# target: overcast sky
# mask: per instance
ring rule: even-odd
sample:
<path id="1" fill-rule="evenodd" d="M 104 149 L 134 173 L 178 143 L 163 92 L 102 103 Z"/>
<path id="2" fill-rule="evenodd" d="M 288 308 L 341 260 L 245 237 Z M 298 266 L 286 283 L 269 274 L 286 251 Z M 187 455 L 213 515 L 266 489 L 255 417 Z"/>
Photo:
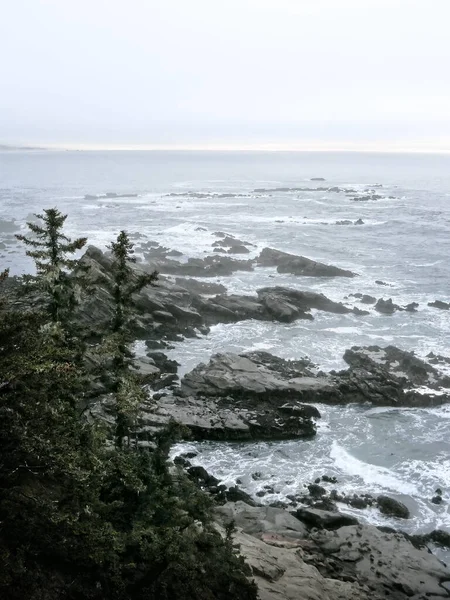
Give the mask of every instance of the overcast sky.
<path id="1" fill-rule="evenodd" d="M 78 147 L 111 146 L 216 147 L 450 149 L 450 0 L 0 0 L 0 143 L 40 144 Z"/>

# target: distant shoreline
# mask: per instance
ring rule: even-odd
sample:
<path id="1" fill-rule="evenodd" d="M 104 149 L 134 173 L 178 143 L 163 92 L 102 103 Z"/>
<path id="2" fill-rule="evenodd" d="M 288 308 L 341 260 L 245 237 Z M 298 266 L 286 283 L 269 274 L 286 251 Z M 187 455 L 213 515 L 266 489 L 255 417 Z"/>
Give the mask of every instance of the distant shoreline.
<path id="1" fill-rule="evenodd" d="M 279 154 L 286 153 L 313 153 L 318 154 L 322 153 L 357 154 L 421 154 L 450 155 L 450 149 L 426 148 L 388 148 L 362 147 L 358 148 L 342 147 L 286 147 L 274 145 L 260 146 L 172 146 L 94 146 L 33 146 L 6 144 L 0 144 L 0 152 L 40 151 L 55 152 L 149 152 L 218 153 L 275 153 Z"/>
<path id="2" fill-rule="evenodd" d="M 44 147 L 28 146 L 20 146 L 4 144 L 0 144 L 0 151 L 30 151 L 43 150 L 47 150 L 49 149 Z"/>

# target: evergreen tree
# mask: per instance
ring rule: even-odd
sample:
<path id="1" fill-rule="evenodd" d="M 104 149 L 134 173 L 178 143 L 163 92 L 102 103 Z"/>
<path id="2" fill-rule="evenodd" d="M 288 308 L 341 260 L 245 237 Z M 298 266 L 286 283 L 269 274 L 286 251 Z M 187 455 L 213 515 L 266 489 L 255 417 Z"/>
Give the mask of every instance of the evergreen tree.
<path id="1" fill-rule="evenodd" d="M 6 269 L 0 272 L 0 309 L 4 301 L 2 298 L 2 288 L 1 284 L 8 279 L 9 275 L 9 269 Z"/>
<path id="2" fill-rule="evenodd" d="M 74 529 L 85 506 L 91 503 L 101 480 L 99 470 L 99 449 L 94 428 L 80 418 L 77 401 L 85 388 L 85 378 L 64 338 L 52 335 L 42 325 L 43 313 L 37 310 L 17 311 L 14 297 L 7 291 L 0 310 L 0 598 L 46 598 L 48 589 L 49 598 L 59 598 L 67 578 L 71 575 L 71 561 L 77 561 L 73 547 Z M 47 560 L 59 561 L 61 572 L 56 574 L 54 567 L 49 568 Z M 74 579 L 82 579 L 79 573 Z"/>
<path id="3" fill-rule="evenodd" d="M 114 316 L 111 325 L 111 329 L 112 333 L 117 333 L 125 338 L 130 335 L 133 324 L 135 320 L 135 312 L 136 306 L 133 297 L 133 295 L 139 292 L 146 286 L 151 285 L 155 285 L 158 279 L 158 272 L 154 271 L 151 273 L 138 273 L 131 265 L 137 261 L 134 255 L 134 245 L 130 240 L 127 233 L 122 230 L 119 234 L 116 241 L 111 243 L 109 247 L 113 256 L 112 274 L 113 272 L 113 285 L 111 290 L 114 300 Z"/>
<path id="4" fill-rule="evenodd" d="M 136 307 L 133 295 L 139 293 L 146 285 L 155 285 L 158 278 L 158 272 L 146 273 L 138 273 L 132 266 L 135 262 L 133 245 L 126 232 L 122 230 L 115 241 L 109 247 L 113 255 L 112 272 L 113 280 L 109 285 L 113 300 L 113 315 L 108 345 L 113 353 L 112 371 L 114 380 L 113 389 L 116 395 L 116 441 L 118 448 L 122 446 L 124 436 L 130 441 L 131 426 L 135 423 L 140 406 L 145 397 L 134 372 L 130 370 L 134 366 L 134 354 L 130 349 L 130 343 L 132 339 L 132 331 L 135 321 Z"/>
<path id="5" fill-rule="evenodd" d="M 67 217 L 56 208 L 44 209 L 42 214 L 35 215 L 42 223 L 27 222 L 27 224 L 33 236 L 16 235 L 17 239 L 23 242 L 31 249 L 25 253 L 34 260 L 36 268 L 36 276 L 27 276 L 26 280 L 32 289 L 44 294 L 43 304 L 52 324 L 63 322 L 68 325 L 71 312 L 78 302 L 79 288 L 79 280 L 71 276 L 70 272 L 77 268 L 82 269 L 79 261 L 69 257 L 86 246 L 87 238 L 78 238 L 73 241 L 64 234 L 62 230 Z"/>

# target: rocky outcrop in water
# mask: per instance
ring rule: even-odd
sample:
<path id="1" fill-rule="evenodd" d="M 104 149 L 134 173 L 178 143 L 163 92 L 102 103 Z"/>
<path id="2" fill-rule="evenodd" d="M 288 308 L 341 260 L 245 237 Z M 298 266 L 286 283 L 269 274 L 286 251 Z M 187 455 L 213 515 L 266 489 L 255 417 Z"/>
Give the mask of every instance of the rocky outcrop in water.
<path id="1" fill-rule="evenodd" d="M 186 262 L 182 262 L 168 258 L 157 257 L 147 252 L 145 256 L 148 268 L 154 269 L 161 273 L 166 274 L 181 275 L 191 277 L 206 277 L 229 276 L 238 271 L 252 271 L 254 268 L 254 261 L 233 259 L 227 256 L 222 256 L 214 255 L 203 258 L 189 258 Z"/>
<path id="2" fill-rule="evenodd" d="M 314 420 L 320 417 L 320 412 L 314 407 L 287 400 L 277 401 L 263 398 L 239 399 L 229 396 L 210 398 L 189 396 L 185 397 L 178 394 L 168 393 L 160 396 L 158 400 L 152 399 L 142 406 L 142 413 L 138 433 L 139 439 L 145 440 L 149 432 L 153 432 L 168 424 L 172 420 L 184 426 L 195 439 L 238 441 L 253 440 L 277 440 L 314 437 L 316 431 Z"/>
<path id="3" fill-rule="evenodd" d="M 386 515 L 395 517 L 403 519 L 408 519 L 410 516 L 410 512 L 406 505 L 399 501 L 385 495 L 381 495 L 377 497 L 377 502 L 381 512 Z"/>
<path id="4" fill-rule="evenodd" d="M 199 199 L 224 199 L 231 198 L 248 197 L 248 194 L 232 193 L 226 193 L 204 192 L 197 192 L 188 191 L 177 193 L 173 192 L 165 195 L 165 197 L 181 197 Z"/>
<path id="5" fill-rule="evenodd" d="M 251 251 L 247 248 L 254 246 L 251 243 L 238 239 L 233 236 L 226 234 L 222 232 L 217 232 L 216 235 L 222 239 L 212 243 L 212 247 L 228 248 L 228 253 L 237 254 L 244 253 L 248 253 Z"/>
<path id="6" fill-rule="evenodd" d="M 139 313 L 135 329 L 136 336 L 146 339 L 154 344 L 154 348 L 160 348 L 173 341 L 178 341 L 186 337 L 194 337 L 200 333 L 206 333 L 209 326 L 221 323 L 232 323 L 250 319 L 288 323 L 301 319 L 313 320 L 312 309 L 342 314 L 350 313 L 359 314 L 368 314 L 357 308 L 350 308 L 341 303 L 332 301 L 322 294 L 280 287 L 261 288 L 256 296 L 230 295 L 222 292 L 226 289 L 221 283 L 200 281 L 188 277 L 176 277 L 175 281 L 160 275 L 158 285 L 145 288 L 135 297 L 137 308 Z M 80 319 L 87 323 L 107 322 L 112 317 L 112 298 L 102 282 L 110 277 L 111 260 L 108 255 L 91 246 L 86 252 L 83 258 L 84 265 L 90 267 L 90 274 L 96 290 L 80 308 Z M 140 263 L 135 268 L 149 271 L 154 267 Z M 224 257 L 232 263 L 240 262 Z M 178 261 L 167 259 L 179 265 Z M 168 249 L 162 249 L 163 253 Z"/>
<path id="7" fill-rule="evenodd" d="M 305 361 L 284 361 L 265 353 L 254 353 L 242 356 L 225 354 L 215 356 L 208 365 L 200 365 L 184 377 L 177 392 L 178 398 L 171 409 L 176 410 L 176 419 L 189 425 L 198 436 L 225 440 L 228 435 L 232 439 L 300 437 L 312 433 L 311 423 L 295 422 L 295 415 L 305 416 L 299 404 L 317 402 L 337 404 L 370 402 L 382 406 L 431 406 L 448 402 L 448 389 L 450 382 L 435 367 L 406 352 L 393 348 L 370 347 L 349 349 L 344 356 L 350 368 L 339 373 L 321 374 Z M 157 286 L 144 289 L 135 299 L 140 313 L 135 333 L 145 339 L 150 350 L 158 350 L 172 340 L 179 340 L 208 331 L 208 325 L 224 322 L 235 322 L 245 319 L 272 320 L 289 323 L 298 319 L 312 319 L 311 308 L 341 314 L 363 312 L 331 300 L 320 294 L 278 287 L 260 289 L 256 297 L 220 294 L 213 297 L 200 294 L 180 285 L 163 278 Z M 156 391 L 176 383 L 176 367 L 163 356 L 149 354 L 150 363 L 144 369 L 147 379 Z M 81 309 L 80 318 L 97 323 L 111 318 L 111 299 L 107 291 L 98 285 L 95 293 Z M 95 248 L 89 248 L 83 260 L 90 266 L 93 279 L 109 276 L 110 258 Z M 421 393 L 424 386 L 435 389 L 436 393 Z M 208 292 L 215 288 L 200 282 Z M 200 425 L 195 428 L 194 417 Z"/>
<path id="8" fill-rule="evenodd" d="M 223 440 L 278 440 L 314 437 L 316 430 L 315 420 L 320 418 L 320 413 L 313 405 L 299 403 L 298 397 L 275 393 L 263 393 L 263 386 L 275 385 L 273 376 L 268 369 L 265 375 L 246 357 L 229 358 L 227 365 L 231 377 L 235 376 L 237 390 L 239 380 L 241 384 L 246 383 L 246 394 L 229 393 L 222 387 L 220 393 L 210 394 L 206 386 L 202 389 L 191 390 L 186 383 L 180 387 L 176 384 L 176 363 L 168 360 L 162 352 L 150 352 L 148 360 L 141 360 L 139 365 L 142 382 L 147 383 L 150 393 L 147 401 L 142 404 L 136 435 L 139 445 L 145 446 L 152 434 L 173 421 L 183 425 L 194 439 Z M 271 355 L 265 357 L 266 364 L 271 364 L 273 369 L 278 368 L 280 376 L 289 377 L 301 371 L 306 375 L 310 373 L 311 363 L 307 360 L 289 363 Z M 115 408 L 113 398 L 105 396 L 91 408 L 92 415 L 109 423 L 113 418 Z M 256 353 L 252 357 L 257 361 L 263 353 Z M 219 377 L 215 383 L 220 387 Z M 166 388 L 160 393 L 154 392 Z"/>
<path id="9" fill-rule="evenodd" d="M 205 277 L 228 276 L 238 271 L 253 271 L 255 266 L 272 267 L 277 267 L 277 271 L 281 273 L 291 273 L 299 276 L 322 277 L 352 277 L 356 275 L 350 271 L 315 261 L 302 256 L 298 256 L 270 248 L 264 248 L 256 259 L 241 260 L 215 254 L 200 258 L 190 258 L 185 262 L 181 262 L 170 257 L 170 251 L 156 243 L 147 243 L 141 245 L 141 249 L 144 253 L 147 268 L 155 269 L 164 274 L 172 274 L 193 277 Z M 222 250 L 232 254 L 248 253 L 251 244 L 224 234 L 223 238 L 213 243 L 213 249 L 221 252 Z"/>
<path id="10" fill-rule="evenodd" d="M 257 188 L 252 191 L 255 193 L 269 194 L 276 193 L 285 193 L 308 192 L 332 192 L 339 193 L 354 194 L 358 192 L 352 188 L 342 188 L 337 186 L 329 187 L 320 186 L 318 187 L 310 187 L 304 186 L 302 187 L 287 187 L 265 188 Z M 320 178 L 314 178 L 310 181 L 324 181 L 324 179 Z"/>
<path id="11" fill-rule="evenodd" d="M 219 295 L 213 298 L 205 298 L 197 297 L 192 299 L 192 306 L 203 316 L 205 324 L 211 325 L 223 322 L 235 322 L 251 319 L 267 321 L 278 321 L 288 323 L 301 319 L 314 319 L 309 310 L 314 309 L 340 314 L 354 313 L 359 314 L 368 314 L 358 309 L 346 307 L 344 304 L 332 301 L 322 294 L 278 287 L 258 289 L 257 296 L 225 295 Z"/>
<path id="12" fill-rule="evenodd" d="M 257 259 L 257 263 L 261 266 L 270 267 L 277 267 L 278 273 L 291 273 L 298 276 L 323 277 L 353 277 L 357 275 L 350 271 L 333 266 L 324 264 L 304 257 L 291 254 L 270 248 L 264 248 Z"/>
<path id="13" fill-rule="evenodd" d="M 374 309 L 383 314 L 390 315 L 397 311 L 417 312 L 417 309 L 419 305 L 418 303 L 412 302 L 403 307 L 400 306 L 394 303 L 391 298 L 385 300 L 381 297 L 377 302 Z"/>
<path id="14" fill-rule="evenodd" d="M 395 305 L 390 297 L 387 301 L 381 298 L 376 302 L 375 309 L 376 310 L 381 313 L 386 314 L 392 314 L 396 311 L 398 310 L 402 310 L 401 307 L 396 304 Z"/>
<path id="15" fill-rule="evenodd" d="M 208 364 L 201 364 L 181 379 L 181 393 L 186 396 L 217 398 L 229 396 L 247 400 L 257 398 L 272 402 L 282 398 L 302 402 L 338 404 L 369 402 L 378 406 L 428 406 L 439 405 L 450 400 L 450 378 L 443 375 L 433 367 L 410 353 L 391 347 L 384 349 L 375 346 L 366 348 L 353 348 L 345 353 L 344 358 L 349 365 L 349 369 L 337 373 L 323 374 L 316 371 L 309 361 L 286 361 L 262 352 L 238 355 L 231 353 L 215 354 Z M 435 389 L 436 393 L 422 391 L 423 385 Z"/>
<path id="16" fill-rule="evenodd" d="M 343 220 L 336 221 L 335 224 L 338 225 L 363 225 L 365 224 L 363 220 L 360 217 L 359 219 L 353 222 L 353 221 L 347 219 Z"/>
<path id="17" fill-rule="evenodd" d="M 275 360 L 273 356 L 267 353 L 253 353 L 249 355 L 239 355 L 231 353 L 215 354 L 207 365 L 202 363 L 192 371 L 184 376 L 181 382 L 181 391 L 186 396 L 222 397 L 230 395 L 236 398 L 252 398 L 271 400 L 293 398 L 297 400 L 314 401 L 319 390 L 322 395 L 327 388 L 332 392 L 331 382 L 325 377 L 316 377 L 311 370 L 309 362 L 297 361 L 291 363 L 282 359 Z"/>
<path id="18" fill-rule="evenodd" d="M 444 388 L 450 388 L 450 378 L 426 361 L 419 358 L 413 353 L 401 350 L 392 345 L 382 348 L 378 346 L 371 346 L 367 347 L 353 347 L 345 352 L 344 359 L 350 367 L 350 371 L 357 373 L 364 373 L 376 375 L 381 379 L 396 381 L 407 389 L 425 387 L 437 390 Z"/>
<path id="19" fill-rule="evenodd" d="M 86 194 L 83 199 L 90 200 L 103 200 L 107 199 L 128 198 L 133 198 L 138 197 L 138 193 L 122 193 L 108 192 L 104 194 L 98 194 L 94 195 L 90 194 Z"/>
<path id="20" fill-rule="evenodd" d="M 443 310 L 450 310 L 450 304 L 440 300 L 436 300 L 433 302 L 428 303 L 428 306 L 435 308 L 437 308 Z"/>
<path id="21" fill-rule="evenodd" d="M 360 300 L 361 303 L 366 304 L 374 304 L 378 301 L 377 300 L 376 298 L 367 294 L 357 293 L 353 294 L 349 294 L 350 297 L 354 297 Z"/>

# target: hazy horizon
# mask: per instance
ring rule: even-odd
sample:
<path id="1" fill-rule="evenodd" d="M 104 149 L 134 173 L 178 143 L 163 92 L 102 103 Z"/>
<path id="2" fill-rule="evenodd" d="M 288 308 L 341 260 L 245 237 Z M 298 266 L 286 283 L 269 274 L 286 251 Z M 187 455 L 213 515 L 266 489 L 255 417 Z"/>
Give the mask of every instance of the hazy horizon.
<path id="1" fill-rule="evenodd" d="M 0 28 L 0 49 L 7 58 L 0 70 L 0 144 L 39 146 L 66 149 L 130 149 L 450 152 L 450 80 L 446 75 L 450 58 L 447 28 L 450 16 L 450 3 L 446 0 L 365 0 L 230 0 L 225 5 L 203 0 L 134 0 L 126 4 L 123 0 L 65 0 L 23 0 L 6 5 Z"/>

